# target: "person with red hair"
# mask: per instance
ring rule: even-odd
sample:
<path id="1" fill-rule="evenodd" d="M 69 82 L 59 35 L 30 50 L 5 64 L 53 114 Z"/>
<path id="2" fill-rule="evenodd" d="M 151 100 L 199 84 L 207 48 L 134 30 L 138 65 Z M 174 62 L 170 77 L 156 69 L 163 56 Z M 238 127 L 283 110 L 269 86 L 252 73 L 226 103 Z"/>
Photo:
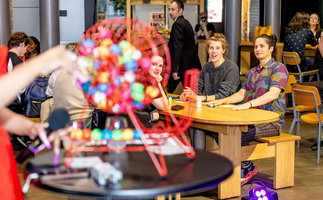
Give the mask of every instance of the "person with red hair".
<path id="1" fill-rule="evenodd" d="M 59 151 L 60 139 L 68 139 L 67 134 L 72 128 L 68 128 L 58 131 L 47 138 L 43 124 L 31 121 L 23 116 L 15 113 L 7 108 L 6 106 L 14 100 L 18 92 L 23 88 L 27 86 L 40 74 L 48 74 L 58 68 L 63 68 L 67 70 L 71 73 L 74 73 L 78 67 L 75 61 L 71 60 L 63 47 L 58 46 L 51 49 L 38 56 L 27 61 L 25 65 L 21 64 L 17 65 L 11 73 L 6 73 L 7 63 L 8 48 L 2 46 L 0 49 L 0 87 L 1 91 L 0 96 L 1 101 L 0 102 L 0 158 L 1 162 L 0 169 L 0 175 L 1 179 L 4 183 L 0 188 L 0 199 L 13 200 L 22 200 L 24 199 L 19 180 L 17 168 L 12 146 L 9 137 L 8 132 L 18 135 L 26 135 L 33 139 L 35 139 L 38 135 L 49 149 L 51 145 L 49 141 L 54 141 L 54 149 L 55 153 Z"/>

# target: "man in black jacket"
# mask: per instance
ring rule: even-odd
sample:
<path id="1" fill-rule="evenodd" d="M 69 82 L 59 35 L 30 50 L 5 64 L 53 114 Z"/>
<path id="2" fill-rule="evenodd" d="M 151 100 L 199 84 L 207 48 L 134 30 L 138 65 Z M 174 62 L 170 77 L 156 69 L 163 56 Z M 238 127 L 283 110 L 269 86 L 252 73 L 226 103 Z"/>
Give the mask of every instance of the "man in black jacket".
<path id="1" fill-rule="evenodd" d="M 169 12 L 170 18 L 174 20 L 170 35 L 170 40 L 169 38 L 168 46 L 170 51 L 172 66 L 172 73 L 169 80 L 168 87 L 168 92 L 172 94 L 175 90 L 180 80 L 184 85 L 184 74 L 186 70 L 194 68 L 201 69 L 201 65 L 195 45 L 194 33 L 193 29 L 191 25 L 183 16 L 184 5 L 182 1 L 178 0 L 171 0 L 169 7 Z"/>

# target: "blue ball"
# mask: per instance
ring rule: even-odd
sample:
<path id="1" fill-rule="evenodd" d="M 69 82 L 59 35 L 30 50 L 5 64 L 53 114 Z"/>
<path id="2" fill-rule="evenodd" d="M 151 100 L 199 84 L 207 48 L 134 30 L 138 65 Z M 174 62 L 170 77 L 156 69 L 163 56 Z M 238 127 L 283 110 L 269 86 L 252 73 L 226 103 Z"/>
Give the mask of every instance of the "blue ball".
<path id="1" fill-rule="evenodd" d="M 114 44 L 111 46 L 110 53 L 120 55 L 122 54 L 122 51 L 118 44 Z"/>
<path id="2" fill-rule="evenodd" d="M 133 105 L 137 108 L 140 109 L 144 109 L 145 108 L 145 104 L 141 102 L 133 101 L 132 100 Z"/>
<path id="3" fill-rule="evenodd" d="M 119 88 L 121 84 L 121 80 L 119 76 L 118 77 L 114 79 L 114 82 Z"/>
<path id="4" fill-rule="evenodd" d="M 104 129 L 102 132 L 102 139 L 105 140 L 111 140 L 112 138 L 112 132 L 108 129 Z"/>
<path id="5" fill-rule="evenodd" d="M 84 47 L 89 46 L 94 47 L 95 46 L 94 42 L 90 39 L 85 39 L 83 42 L 82 46 L 86 46 Z"/>
<path id="6" fill-rule="evenodd" d="M 89 81 L 85 83 L 84 82 L 82 86 L 83 92 L 84 90 L 87 95 L 90 91 L 91 87 L 91 82 Z"/>
<path id="7" fill-rule="evenodd" d="M 94 63 L 93 66 L 96 71 L 99 67 L 100 66 L 98 61 Z"/>
<path id="8" fill-rule="evenodd" d="M 133 139 L 141 139 L 137 130 L 134 130 L 133 133 Z"/>
<path id="9" fill-rule="evenodd" d="M 109 89 L 109 85 L 108 84 L 104 84 L 102 83 L 98 85 L 99 90 L 103 93 L 104 93 Z"/>
<path id="10" fill-rule="evenodd" d="M 95 92 L 96 94 L 97 88 L 95 87 L 93 87 L 92 92 L 92 96 L 94 96 Z"/>
<path id="11" fill-rule="evenodd" d="M 137 62 L 133 60 L 129 60 L 131 61 L 126 62 L 125 66 L 126 68 L 126 70 L 131 71 L 133 71 L 137 69 L 138 67 Z"/>

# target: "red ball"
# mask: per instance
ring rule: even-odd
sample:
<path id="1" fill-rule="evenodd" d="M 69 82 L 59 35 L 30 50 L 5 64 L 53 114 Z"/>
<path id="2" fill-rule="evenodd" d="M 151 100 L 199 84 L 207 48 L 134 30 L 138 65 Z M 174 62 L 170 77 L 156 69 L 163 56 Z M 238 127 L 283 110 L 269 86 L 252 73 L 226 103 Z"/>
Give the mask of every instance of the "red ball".
<path id="1" fill-rule="evenodd" d="M 114 100 L 112 100 L 109 98 L 110 99 L 106 99 L 107 107 L 108 109 L 112 109 L 112 107 L 116 104 L 112 101 Z"/>
<path id="2" fill-rule="evenodd" d="M 83 132 L 82 139 L 86 141 L 91 141 L 91 134 L 92 130 L 90 129 L 84 129 Z"/>
<path id="3" fill-rule="evenodd" d="M 118 103 L 120 101 L 121 97 L 119 93 L 115 93 L 111 96 L 111 100 L 115 103 Z"/>
<path id="4" fill-rule="evenodd" d="M 149 95 L 145 93 L 144 99 L 141 101 L 146 105 L 147 105 L 151 104 L 152 100 L 152 99 Z"/>
<path id="5" fill-rule="evenodd" d="M 125 81 L 123 83 L 122 81 L 120 88 L 122 90 L 131 88 L 130 87 L 130 86 L 129 82 Z"/>

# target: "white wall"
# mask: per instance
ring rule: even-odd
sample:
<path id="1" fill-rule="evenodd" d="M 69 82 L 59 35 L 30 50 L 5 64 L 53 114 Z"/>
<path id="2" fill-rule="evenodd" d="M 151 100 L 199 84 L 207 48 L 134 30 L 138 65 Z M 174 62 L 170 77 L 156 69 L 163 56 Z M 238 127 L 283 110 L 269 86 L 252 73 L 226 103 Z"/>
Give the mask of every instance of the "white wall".
<path id="1" fill-rule="evenodd" d="M 13 33 L 16 32 L 25 32 L 28 36 L 33 36 L 39 39 L 40 37 L 40 31 L 39 26 L 40 28 L 39 17 L 39 0 L 12 0 L 12 5 L 13 29 Z"/>
<path id="2" fill-rule="evenodd" d="M 60 36 L 61 44 L 65 44 L 72 42 L 78 42 L 81 38 L 85 30 L 84 9 L 84 1 L 82 0 L 60 0 L 59 3 L 59 9 L 62 10 L 67 10 L 67 17 L 60 17 Z"/>

